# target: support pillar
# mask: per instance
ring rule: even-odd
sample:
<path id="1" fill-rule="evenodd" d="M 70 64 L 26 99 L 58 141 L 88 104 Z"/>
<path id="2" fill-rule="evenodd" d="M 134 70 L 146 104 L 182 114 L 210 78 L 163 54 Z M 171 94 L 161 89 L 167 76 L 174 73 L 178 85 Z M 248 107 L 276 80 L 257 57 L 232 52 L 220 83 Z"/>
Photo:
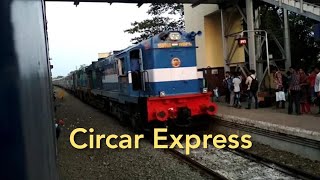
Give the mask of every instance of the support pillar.
<path id="1" fill-rule="evenodd" d="M 284 19 L 284 43 L 286 56 L 285 67 L 286 71 L 288 71 L 290 66 L 291 66 L 291 55 L 290 38 L 290 29 L 288 19 L 288 11 L 285 9 L 283 9 Z"/>
<path id="2" fill-rule="evenodd" d="M 224 69 L 225 73 L 227 71 L 230 71 L 230 68 L 228 64 L 227 63 L 227 56 L 228 52 L 227 45 L 227 40 L 225 36 L 225 31 L 224 16 L 223 9 L 221 9 L 221 34 L 222 38 L 223 52 Z"/>
<path id="3" fill-rule="evenodd" d="M 264 74 L 263 67 L 263 63 L 262 61 L 263 59 L 261 55 L 262 53 L 262 48 L 261 50 L 262 44 L 261 44 L 262 42 L 261 37 L 263 36 L 258 36 L 256 39 L 256 47 L 255 45 L 256 51 L 256 56 L 257 60 L 261 61 L 260 63 L 256 63 L 256 71 L 257 79 L 261 81 L 262 81 L 263 77 L 263 72 Z M 260 17 L 260 8 L 257 8 L 255 11 L 255 29 L 260 29 L 261 20 Z"/>
<path id="4" fill-rule="evenodd" d="M 256 70 L 256 64 L 255 47 L 255 33 L 253 32 L 254 28 L 254 23 L 253 6 L 253 0 L 246 0 L 246 6 L 247 24 L 248 36 L 249 56 L 249 64 L 250 69 L 252 69 Z"/>

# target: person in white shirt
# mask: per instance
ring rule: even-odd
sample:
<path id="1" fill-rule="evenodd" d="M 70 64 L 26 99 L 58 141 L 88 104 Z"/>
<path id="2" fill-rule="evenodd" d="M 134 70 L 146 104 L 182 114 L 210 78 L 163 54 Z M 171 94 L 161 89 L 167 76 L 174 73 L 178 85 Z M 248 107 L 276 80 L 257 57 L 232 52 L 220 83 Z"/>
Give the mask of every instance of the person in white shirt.
<path id="1" fill-rule="evenodd" d="M 235 96 L 235 102 L 234 107 L 239 108 L 241 108 L 240 95 L 240 85 L 242 80 L 241 79 L 240 73 L 238 72 L 236 72 L 236 74 L 232 81 L 234 87 L 234 91 L 233 89 Z"/>
<path id="2" fill-rule="evenodd" d="M 254 89 L 252 86 L 251 88 L 253 80 L 257 81 L 256 80 L 255 70 L 250 70 L 249 75 L 246 80 L 246 84 L 248 87 L 247 86 L 248 100 L 248 107 L 247 105 L 246 109 L 251 109 L 252 96 L 255 100 L 255 109 L 259 108 L 258 107 L 258 106 L 257 89 Z"/>
<path id="3" fill-rule="evenodd" d="M 316 74 L 317 74 L 316 76 L 314 90 L 316 94 L 318 103 L 319 109 L 317 114 L 320 115 L 320 67 L 319 67 L 320 65 L 318 65 L 315 69 Z"/>

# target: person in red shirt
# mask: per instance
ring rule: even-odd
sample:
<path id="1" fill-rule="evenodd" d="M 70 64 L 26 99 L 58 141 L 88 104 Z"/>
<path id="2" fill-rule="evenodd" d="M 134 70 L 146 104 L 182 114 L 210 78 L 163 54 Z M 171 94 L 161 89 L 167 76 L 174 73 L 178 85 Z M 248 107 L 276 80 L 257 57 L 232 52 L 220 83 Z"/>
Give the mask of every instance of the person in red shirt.
<path id="1" fill-rule="evenodd" d="M 299 70 L 300 80 L 300 84 L 299 84 L 301 88 L 301 97 L 300 101 L 301 111 L 303 113 L 308 113 L 310 112 L 309 95 L 310 90 L 309 89 L 308 77 L 305 72 L 301 67 Z"/>

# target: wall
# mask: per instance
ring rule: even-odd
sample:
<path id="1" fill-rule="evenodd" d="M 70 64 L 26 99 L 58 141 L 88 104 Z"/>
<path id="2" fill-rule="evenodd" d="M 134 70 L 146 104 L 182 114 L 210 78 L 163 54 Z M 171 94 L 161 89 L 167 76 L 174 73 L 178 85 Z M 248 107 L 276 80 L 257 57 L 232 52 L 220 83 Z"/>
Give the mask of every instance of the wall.
<path id="1" fill-rule="evenodd" d="M 242 18 L 240 14 L 237 9 L 230 8 L 226 10 L 224 14 L 224 20 L 227 21 L 228 21 L 225 28 L 226 28 L 227 34 L 232 34 L 243 31 L 242 22 Z M 237 48 L 232 58 L 231 59 L 231 63 L 235 63 L 244 62 L 245 60 L 245 54 L 244 47 L 239 47 L 235 38 L 236 37 L 229 37 L 227 41 L 228 42 L 227 45 L 228 51 L 231 51 L 232 45 L 235 40 L 236 42 Z"/>
<path id="2" fill-rule="evenodd" d="M 199 30 L 203 32 L 202 36 L 197 38 L 196 42 L 198 47 L 197 52 L 197 62 L 198 68 L 215 67 L 224 67 L 224 59 L 221 28 L 221 13 L 217 5 L 200 5 L 194 8 L 189 5 L 184 5 L 185 15 L 186 31 L 197 31 Z M 242 31 L 241 16 L 235 9 L 231 8 L 224 12 L 225 27 L 229 34 L 237 32 Z M 243 47 L 237 47 L 237 48 L 231 60 L 231 63 L 244 62 L 244 51 Z M 232 45 L 235 40 L 232 36 L 227 41 L 228 52 L 231 51 Z"/>
<path id="3" fill-rule="evenodd" d="M 196 7 L 197 8 L 192 8 L 190 4 L 186 4 L 188 5 L 184 5 L 185 17 L 186 31 L 189 32 L 194 31 L 196 32 L 200 30 L 203 33 L 201 37 L 197 36 L 196 43 L 199 48 L 197 50 L 197 62 L 198 68 L 204 68 L 208 66 L 213 66 L 213 64 L 208 62 L 207 63 L 207 59 L 205 51 L 206 44 L 205 43 L 205 39 L 206 35 L 205 28 L 204 24 L 205 24 L 204 20 L 204 16 L 205 16 L 212 13 L 213 12 L 218 10 L 218 6 L 216 5 L 206 5 L 202 4 Z"/>
<path id="4" fill-rule="evenodd" d="M 223 67 L 224 65 L 223 58 L 224 60 L 223 51 L 222 39 L 221 20 L 221 15 L 219 10 L 218 12 L 208 15 L 204 17 L 204 23 L 206 36 L 205 37 L 205 49 L 204 47 L 206 57 L 204 62 L 207 66 L 216 67 Z"/>

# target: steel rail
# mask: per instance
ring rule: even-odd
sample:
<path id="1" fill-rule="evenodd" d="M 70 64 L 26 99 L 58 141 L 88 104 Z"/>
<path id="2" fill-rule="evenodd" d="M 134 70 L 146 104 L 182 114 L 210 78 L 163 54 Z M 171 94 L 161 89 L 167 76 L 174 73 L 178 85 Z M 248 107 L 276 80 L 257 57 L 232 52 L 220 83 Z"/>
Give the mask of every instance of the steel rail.
<path id="1" fill-rule="evenodd" d="M 296 168 L 291 167 L 282 163 L 277 162 L 259 155 L 251 153 L 250 152 L 239 149 L 235 149 L 235 150 L 227 148 L 223 150 L 225 150 L 233 153 L 239 156 L 244 157 L 248 159 L 264 165 L 271 168 L 275 169 L 288 175 L 303 179 L 319 180 L 320 178 L 320 176 L 317 176 L 301 170 Z"/>
<path id="2" fill-rule="evenodd" d="M 214 171 L 207 167 L 194 160 L 186 155 L 185 155 L 174 149 L 168 149 L 168 153 L 169 152 L 180 159 L 187 163 L 193 167 L 200 170 L 204 172 L 211 177 L 215 179 L 227 180 L 229 179 L 225 177 L 219 173 Z"/>

